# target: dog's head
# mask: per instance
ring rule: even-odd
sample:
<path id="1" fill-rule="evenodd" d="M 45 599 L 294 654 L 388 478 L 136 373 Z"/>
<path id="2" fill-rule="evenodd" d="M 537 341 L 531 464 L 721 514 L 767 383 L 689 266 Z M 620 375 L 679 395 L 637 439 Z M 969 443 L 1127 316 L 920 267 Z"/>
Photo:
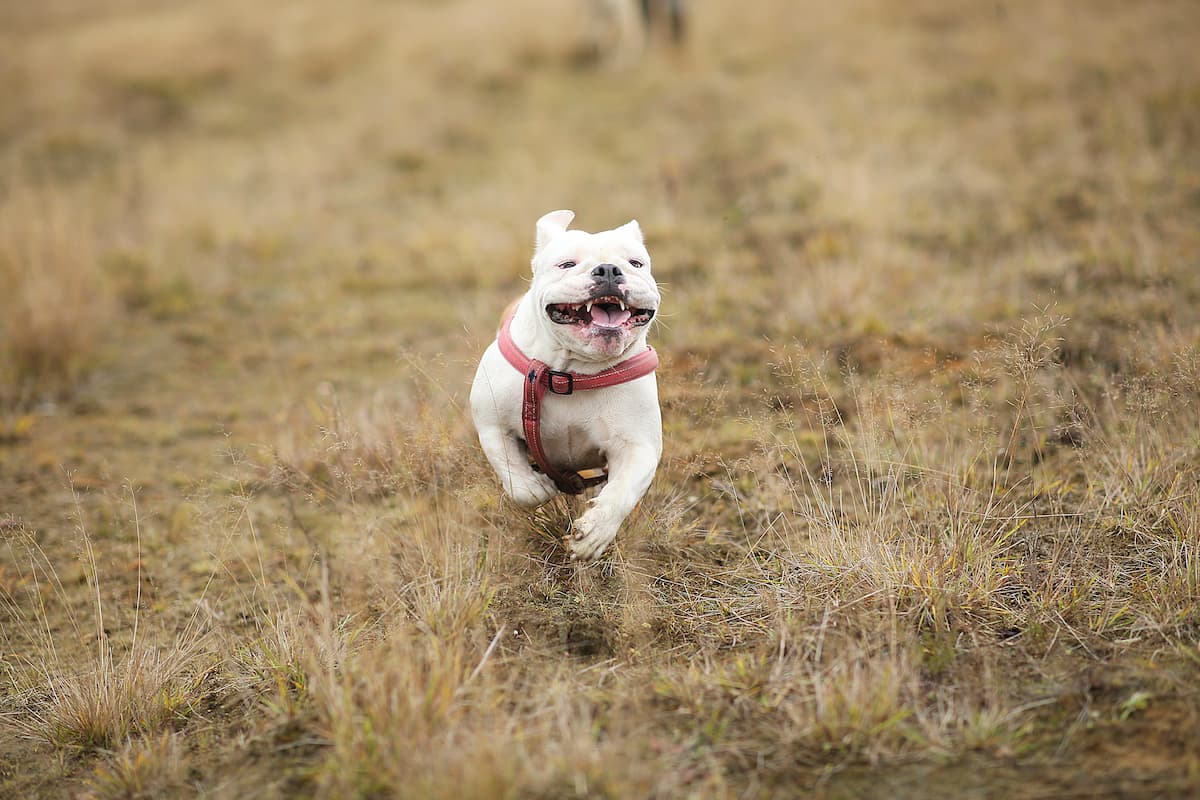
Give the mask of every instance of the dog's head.
<path id="1" fill-rule="evenodd" d="M 648 326 L 658 311 L 661 296 L 651 273 L 651 263 L 638 222 L 632 221 L 615 229 L 594 234 L 566 228 L 574 217 L 573 211 L 561 210 L 544 215 L 537 223 L 532 285 L 530 293 L 539 313 L 538 325 L 553 341 L 583 360 L 604 361 L 620 356 L 638 341 L 644 341 Z"/>

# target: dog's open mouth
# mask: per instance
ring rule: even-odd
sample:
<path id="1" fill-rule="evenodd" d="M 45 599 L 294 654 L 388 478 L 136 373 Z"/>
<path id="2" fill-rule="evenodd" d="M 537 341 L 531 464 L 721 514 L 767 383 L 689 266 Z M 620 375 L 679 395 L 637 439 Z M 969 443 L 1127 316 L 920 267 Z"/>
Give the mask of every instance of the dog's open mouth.
<path id="1" fill-rule="evenodd" d="M 655 309 L 637 308 L 629 307 L 621 298 L 614 296 L 606 296 L 580 303 L 564 303 L 547 305 L 546 311 L 550 319 L 557 324 L 586 326 L 593 325 L 603 329 L 615 329 L 644 326 L 650 322 L 655 313 Z"/>

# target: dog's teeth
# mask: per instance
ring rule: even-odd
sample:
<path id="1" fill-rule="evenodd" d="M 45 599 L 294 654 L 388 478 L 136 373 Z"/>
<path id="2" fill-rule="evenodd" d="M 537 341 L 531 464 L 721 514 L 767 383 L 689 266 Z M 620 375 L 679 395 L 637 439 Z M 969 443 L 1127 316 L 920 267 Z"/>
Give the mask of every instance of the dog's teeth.
<path id="1" fill-rule="evenodd" d="M 619 304 L 622 311 L 626 310 L 626 304 L 622 301 L 624 300 L 619 300 Z"/>
<path id="2" fill-rule="evenodd" d="M 592 305 L 593 307 L 593 302 L 590 301 L 586 303 L 586 309 L 589 314 L 591 313 Z"/>

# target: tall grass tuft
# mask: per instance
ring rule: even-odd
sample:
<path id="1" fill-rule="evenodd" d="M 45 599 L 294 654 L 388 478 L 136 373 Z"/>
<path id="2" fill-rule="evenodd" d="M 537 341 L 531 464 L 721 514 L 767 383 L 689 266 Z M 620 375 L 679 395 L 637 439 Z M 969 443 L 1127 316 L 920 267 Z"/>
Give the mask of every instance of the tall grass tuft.
<path id="1" fill-rule="evenodd" d="M 28 723 L 28 732 L 55 745 L 107 749 L 117 746 L 134 736 L 158 731 L 175 719 L 184 717 L 191 700 L 190 690 L 198 682 L 194 672 L 197 650 L 180 641 L 161 650 L 146 646 L 122 656 L 115 655 L 112 647 L 105 638 L 100 644 L 96 661 L 83 671 L 48 675 L 48 691 L 42 701 L 35 705 Z"/>
<path id="2" fill-rule="evenodd" d="M 115 644 L 109 633 L 93 542 L 80 521 L 84 574 L 92 594 L 92 626 L 85 625 L 67 605 L 64 583 L 31 532 L 18 526 L 11 538 L 14 553 L 22 550 L 28 568 L 20 582 L 31 596 L 35 619 L 33 626 L 17 625 L 12 635 L 40 643 L 41 658 L 24 660 L 25 669 L 17 672 L 9 704 L 19 731 L 26 737 L 71 750 L 115 749 L 135 737 L 156 733 L 184 719 L 203 697 L 205 681 L 219 662 L 207 649 L 207 635 L 200 631 L 194 618 L 173 638 L 149 635 L 141 622 L 140 551 L 138 584 L 129 618 L 133 619 L 132 638 L 128 644 Z M 71 636 L 53 631 L 46 596 L 62 601 Z M 13 611 L 20 607 L 13 597 L 6 597 Z"/>

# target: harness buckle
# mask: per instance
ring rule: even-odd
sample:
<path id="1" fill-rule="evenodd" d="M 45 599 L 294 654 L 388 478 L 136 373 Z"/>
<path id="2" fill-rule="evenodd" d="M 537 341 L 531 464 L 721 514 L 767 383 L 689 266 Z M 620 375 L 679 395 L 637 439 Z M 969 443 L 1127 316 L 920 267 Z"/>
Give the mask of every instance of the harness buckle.
<path id="1" fill-rule="evenodd" d="M 558 395 L 569 395 L 573 394 L 574 388 L 574 374 L 567 372 L 562 372 L 551 370 L 547 370 L 547 385 L 550 393 Z"/>

